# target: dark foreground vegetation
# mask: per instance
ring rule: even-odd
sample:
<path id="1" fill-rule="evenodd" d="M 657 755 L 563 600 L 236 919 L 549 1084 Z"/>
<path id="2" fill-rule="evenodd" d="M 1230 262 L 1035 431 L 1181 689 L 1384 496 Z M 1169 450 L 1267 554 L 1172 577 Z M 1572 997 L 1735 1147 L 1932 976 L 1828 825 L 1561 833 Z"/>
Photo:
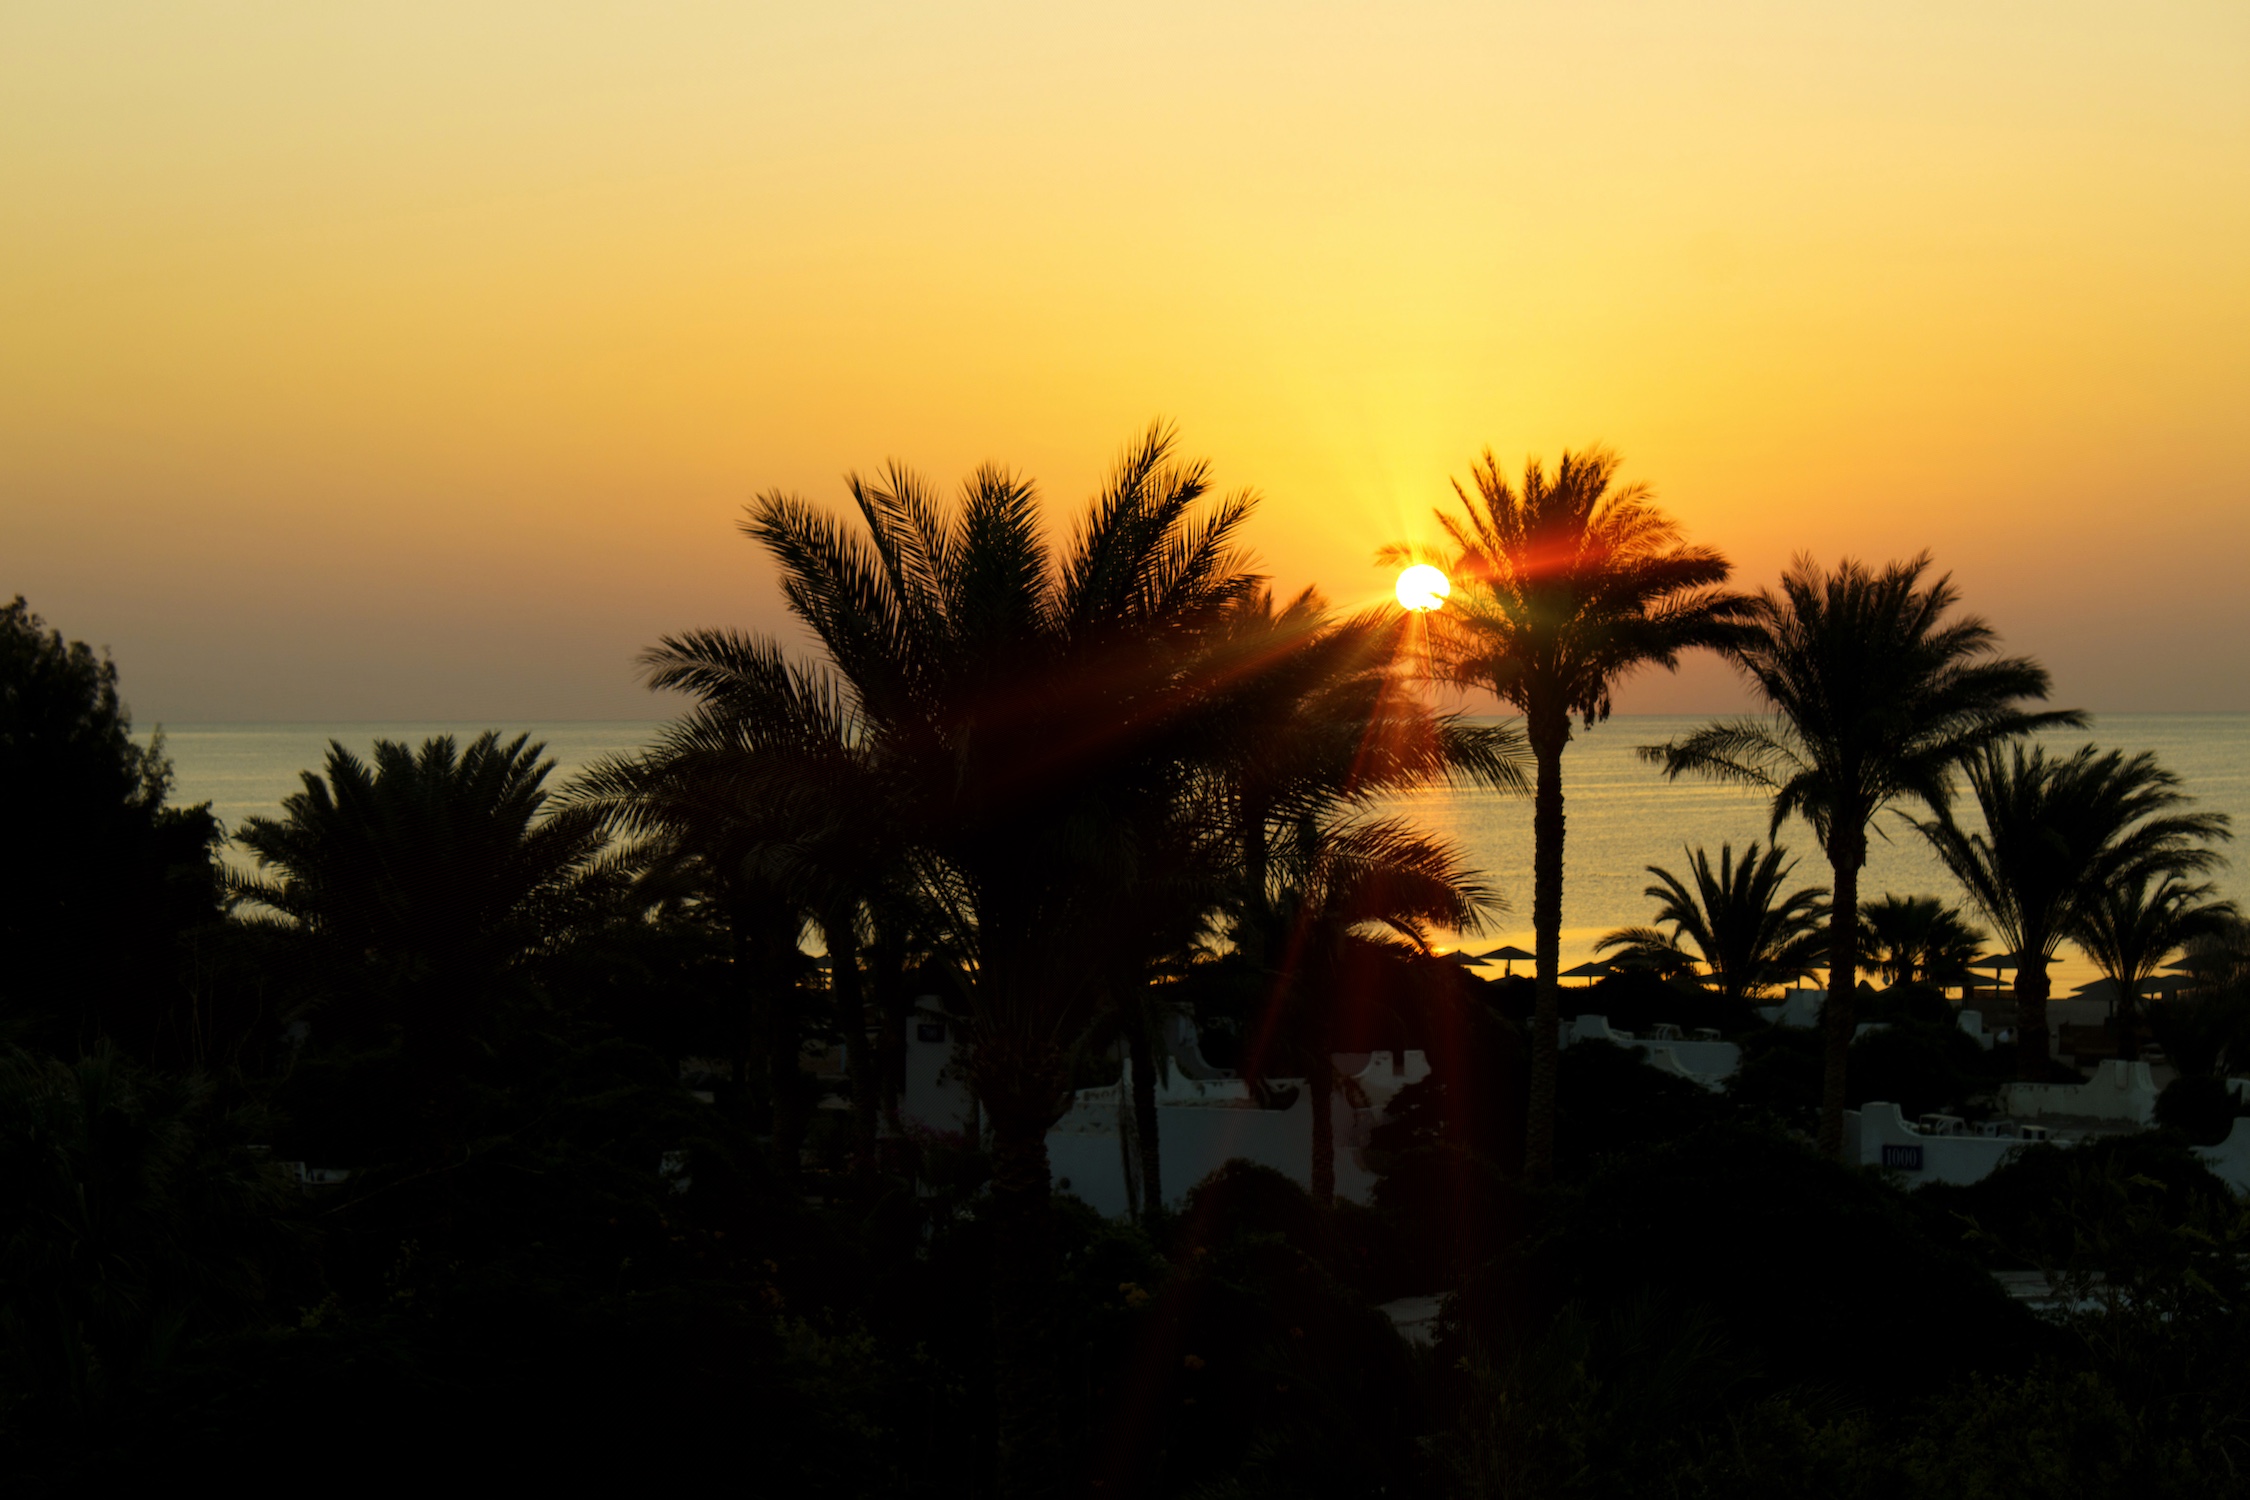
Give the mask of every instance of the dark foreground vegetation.
<path id="1" fill-rule="evenodd" d="M 2181 1071 L 2157 1132 L 2024 1155 L 1975 1187 L 1910 1191 L 1814 1146 L 1839 1109 L 1875 1098 L 1972 1114 L 2027 1063 L 1964 1037 L 1928 980 L 1976 946 L 1957 913 L 1895 901 L 1835 914 L 1768 849 L 1659 880 L 1659 929 L 1618 935 L 1639 966 L 1580 991 L 1540 978 L 1484 982 L 1428 953 L 1436 929 L 1474 929 L 1499 900 L 1442 847 L 1381 816 L 1380 795 L 1439 778 L 1528 790 L 1520 741 L 1428 712 L 1399 691 L 1400 628 L 1266 596 L 1229 551 L 1232 502 L 1197 520 L 1205 484 L 1154 440 L 1132 454 L 1067 556 L 1048 560 L 1020 486 L 980 474 L 956 519 L 902 475 L 859 488 L 864 538 L 777 498 L 752 517 L 830 662 L 809 670 L 763 642 L 713 634 L 665 642 L 656 670 L 700 705 L 654 749 L 556 789 L 536 745 L 486 738 L 334 751 L 279 816 L 234 832 L 247 863 L 226 866 L 209 812 L 172 805 L 163 752 L 135 746 L 108 664 L 15 606 L 0 618 L 0 787 L 20 838 L 0 917 L 0 1464 L 26 1494 L 224 1475 L 233 1483 L 721 1484 L 788 1496 L 2202 1496 L 2250 1491 L 2250 1222 L 2190 1148 L 2223 1136 L 2239 1107 L 2218 1080 L 2250 1065 L 2250 1006 L 2238 974 L 2147 1020 Z M 1044 1134 L 1076 1085 L 1111 1080 L 1179 1015 L 1254 1081 L 1324 1075 L 1332 1051 L 1413 1045 L 1433 1061 L 1374 1135 L 1372 1205 L 1238 1163 L 1170 1202 L 1152 1184 L 1125 1222 L 1048 1192 Z M 902 1124 L 894 1041 L 926 995 L 964 1027 L 981 1119 L 958 1137 Z M 1716 1094 L 1597 1042 L 1533 1053 L 1539 1015 L 1714 1027 L 1745 1048 L 1741 1073 Z M 1904 982 L 1827 1038 L 1764 1025 L 1748 997 L 1838 949 Z M 1402 1338 L 1385 1303 L 1451 1292 L 1427 1342 Z M 1994 1273 L 2038 1273 L 2036 1306 Z M 1742 941 L 1727 902 L 1760 914 Z"/>

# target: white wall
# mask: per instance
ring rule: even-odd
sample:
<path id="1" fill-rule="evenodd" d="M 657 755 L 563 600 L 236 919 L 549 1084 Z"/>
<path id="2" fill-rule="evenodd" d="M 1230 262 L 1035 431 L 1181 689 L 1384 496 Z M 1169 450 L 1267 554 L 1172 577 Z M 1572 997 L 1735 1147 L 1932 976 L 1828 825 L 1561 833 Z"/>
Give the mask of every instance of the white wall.
<path id="1" fill-rule="evenodd" d="M 1166 1205 L 1178 1206 L 1192 1188 L 1229 1160 L 1244 1160 L 1272 1168 L 1309 1189 L 1311 1185 L 1312 1104 L 1301 1080 L 1272 1080 L 1274 1089 L 1296 1088 L 1296 1097 L 1287 1109 L 1261 1109 L 1238 1078 L 1195 1080 L 1177 1072 L 1159 1082 L 1157 1107 L 1161 1172 Z M 1138 1172 L 1130 1113 L 1131 1074 L 1127 1063 L 1117 1084 L 1081 1090 L 1046 1140 L 1056 1189 L 1072 1193 L 1110 1218 L 1126 1215 Z M 1425 1055 L 1411 1050 L 1400 1059 L 1389 1053 L 1336 1056 L 1340 1084 L 1332 1100 L 1338 1197 L 1365 1203 L 1371 1194 L 1376 1176 L 1366 1165 L 1365 1150 L 1384 1107 L 1403 1087 L 1430 1074 Z"/>
<path id="2" fill-rule="evenodd" d="M 2148 1062 L 2114 1059 L 2102 1062 L 2093 1079 L 2077 1085 L 2057 1084 L 2011 1083 L 2002 1091 L 2006 1113 L 2017 1118 L 2061 1117 L 2120 1121 L 2146 1126 L 2152 1123 L 2158 1093 Z"/>
<path id="3" fill-rule="evenodd" d="M 1908 1186 L 1934 1181 L 1965 1185 L 1976 1182 L 1994 1170 L 2026 1143 L 2017 1138 L 1926 1134 L 1904 1120 L 1902 1107 L 1895 1103 L 1869 1102 L 1862 1110 L 1845 1112 L 1845 1155 L 1848 1160 L 1898 1171 Z"/>
<path id="4" fill-rule="evenodd" d="M 1724 1041 L 1655 1040 L 1638 1038 L 1635 1034 L 1613 1029 L 1604 1015 L 1580 1015 L 1565 1024 L 1559 1043 L 1566 1047 L 1578 1041 L 1602 1040 L 1640 1053 L 1652 1067 L 1693 1081 L 1708 1089 L 1718 1090 L 1740 1065 L 1740 1046 Z"/>

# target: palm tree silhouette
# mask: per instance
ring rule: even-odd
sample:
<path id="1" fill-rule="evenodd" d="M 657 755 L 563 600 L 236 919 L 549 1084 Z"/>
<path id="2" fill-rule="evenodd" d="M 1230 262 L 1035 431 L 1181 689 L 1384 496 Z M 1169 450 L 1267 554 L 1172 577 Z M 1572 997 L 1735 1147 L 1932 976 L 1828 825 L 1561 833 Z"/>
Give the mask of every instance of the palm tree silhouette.
<path id="1" fill-rule="evenodd" d="M 694 693 L 697 709 L 653 745 L 641 765 L 661 806 L 684 783 L 700 787 L 702 801 L 684 812 L 697 837 L 731 835 L 735 875 L 761 883 L 802 911 L 821 937 L 833 1027 L 844 1045 L 859 1162 L 870 1164 L 884 1085 L 880 1036 L 904 1024 L 904 1015 L 884 1015 L 871 1026 L 867 971 L 871 956 L 901 964 L 913 945 L 892 931 L 915 905 L 911 867 L 892 832 L 883 781 L 854 708 L 833 676 L 791 661 L 778 645 L 722 629 L 667 636 L 643 657 L 652 688 Z M 635 801 L 629 785 L 604 805 L 623 812 Z M 866 936 L 881 928 L 871 955 Z"/>
<path id="2" fill-rule="evenodd" d="M 2116 988 L 2120 1054 L 2131 1060 L 2139 1055 L 2137 1020 L 2141 1005 L 2141 988 L 2169 955 L 2200 939 L 2224 935 L 2241 916 L 2233 901 L 2213 899 L 2214 887 L 2174 871 L 2143 866 L 2103 883 L 2080 909 L 2070 934 Z"/>
<path id="3" fill-rule="evenodd" d="M 1536 459 L 1527 463 L 1520 489 L 1501 473 L 1489 449 L 1472 472 L 1474 497 L 1455 482 L 1463 514 L 1437 513 L 1455 551 L 1448 566 L 1455 587 L 1444 611 L 1432 614 L 1432 671 L 1443 679 L 1490 691 L 1522 712 L 1535 766 L 1533 909 L 1537 984 L 1525 1167 L 1527 1179 L 1542 1183 L 1552 1172 L 1559 1015 L 1558 987 L 1565 825 L 1561 762 L 1575 715 L 1589 728 L 1610 716 L 1614 683 L 1645 665 L 1674 670 L 1683 651 L 1725 644 L 1743 601 L 1718 590 L 1731 569 L 1719 552 L 1681 544 L 1678 525 L 1654 506 L 1647 485 L 1613 486 L 1618 458 L 1599 447 L 1563 455 L 1551 476 Z"/>
<path id="4" fill-rule="evenodd" d="M 776 1167 L 793 1176 L 813 1093 L 798 1061 L 813 1024 L 801 984 L 811 967 L 799 944 L 815 916 L 812 882 L 795 879 L 804 862 L 797 845 L 822 820 L 801 817 L 798 803 L 780 793 L 776 758 L 818 736 L 823 722 L 843 734 L 817 684 L 796 679 L 787 663 L 731 648 L 747 643 L 704 639 L 695 641 L 695 664 L 713 680 L 700 684 L 703 702 L 663 729 L 644 751 L 602 757 L 585 768 L 561 791 L 560 800 L 593 809 L 635 842 L 643 882 L 697 892 L 715 905 L 727 933 L 732 965 L 748 1015 L 747 1036 L 766 1072 Z M 667 667 L 685 671 L 686 642 L 666 641 Z M 748 1057 L 736 1058 L 737 1071 L 747 1073 Z"/>
<path id="5" fill-rule="evenodd" d="M 814 633 L 878 784 L 889 839 L 904 851 L 971 967 L 968 1075 L 992 1128 L 993 1317 L 1000 1492 L 1041 1493 L 1051 1485 L 1056 1453 L 1042 1343 L 1049 1269 L 1047 1131 L 1067 1106 L 1067 1063 L 1100 1018 L 1103 991 L 1086 936 L 1100 931 L 1102 909 L 1136 878 L 1135 812 L 1176 782 L 1215 696 L 1197 665 L 1227 610 L 1256 586 L 1235 541 L 1253 502 L 1242 494 L 1210 504 L 1207 466 L 1173 462 L 1171 434 L 1154 428 L 1129 448 L 1059 556 L 1043 536 L 1031 485 L 991 466 L 976 472 L 951 507 L 904 469 L 850 481 L 858 525 L 846 525 L 796 498 L 770 493 L 755 502 L 744 528 L 778 563 L 787 606 Z"/>
<path id="6" fill-rule="evenodd" d="M 1318 823 L 1433 783 L 1466 782 L 1511 794 L 1528 792 L 1525 738 L 1513 726 L 1472 724 L 1458 714 L 1435 714 L 1404 681 L 1412 644 L 1412 623 L 1391 612 L 1371 612 L 1339 621 L 1311 589 L 1277 609 L 1270 593 L 1262 588 L 1230 613 L 1213 653 L 1212 671 L 1226 695 L 1203 757 L 1217 781 L 1225 821 L 1238 845 L 1244 903 L 1235 938 L 1261 964 L 1269 964 L 1283 930 L 1265 903 L 1273 841 L 1311 819 Z"/>
<path id="7" fill-rule="evenodd" d="M 1658 881 L 1643 893 L 1658 902 L 1657 922 L 1671 925 L 1669 932 L 1653 926 L 1628 927 L 1607 933 L 1596 943 L 1596 952 L 1622 948 L 1624 957 L 1660 969 L 1685 969 L 1700 961 L 1722 996 L 1733 1001 L 1814 972 L 1826 913 L 1826 888 L 1804 887 L 1783 896 L 1781 887 L 1796 865 L 1778 845 L 1762 852 L 1754 841 L 1737 864 L 1730 844 L 1724 844 L 1716 871 L 1703 847 L 1688 851 L 1692 886 L 1661 866 L 1646 867 Z"/>
<path id="8" fill-rule="evenodd" d="M 1988 748 L 1966 768 L 1984 829 L 1967 831 L 1946 815 L 1918 825 L 1942 860 L 2015 958 L 2020 1070 L 2025 1078 L 2040 1078 L 2048 1068 L 2048 965 L 2064 938 L 2072 937 L 2104 888 L 2140 877 L 2187 876 L 2209 869 L 2220 860 L 2209 842 L 2231 836 L 2225 814 L 2179 811 L 2188 800 L 2176 775 L 2160 767 L 2150 752 L 2099 751 L 2089 744 L 2066 756 L 2050 756 L 2041 747 Z"/>
<path id="9" fill-rule="evenodd" d="M 1156 1088 L 1170 1061 L 1164 1040 L 1168 1025 L 1186 1009 L 1177 986 L 1209 934 L 1211 921 L 1227 897 L 1232 850 L 1208 787 L 1208 775 L 1183 758 L 1174 777 L 1154 779 L 1118 810 L 1134 857 L 1129 877 L 1116 883 L 1081 935 L 1088 982 L 1100 992 L 1098 1029 L 1087 1037 L 1092 1045 L 1120 1044 L 1130 1064 L 1133 1155 L 1139 1172 L 1128 1174 L 1128 1196 L 1135 1214 L 1155 1215 L 1164 1205 L 1162 1142 Z"/>
<path id="10" fill-rule="evenodd" d="M 247 818 L 235 837 L 255 858 L 258 873 L 229 878 L 233 896 L 284 918 L 311 944 L 348 1024 L 400 1028 L 410 1047 L 461 1034 L 472 1010 L 491 998 L 489 981 L 566 947 L 588 928 L 608 920 L 624 881 L 598 814 L 588 809 L 550 806 L 544 783 L 554 764 L 525 734 L 505 743 L 488 731 L 462 749 L 451 736 L 432 737 L 419 748 L 379 739 L 369 763 L 332 741 L 321 773 L 302 772 L 302 789 L 283 800 L 283 816 Z"/>
<path id="11" fill-rule="evenodd" d="M 1987 933 L 1967 921 L 1959 910 L 1937 898 L 1887 895 L 1861 906 L 1859 944 L 1866 966 L 1881 974 L 1887 984 L 1926 983 L 1941 985 L 1972 982 L 1970 962 L 1990 939 Z"/>
<path id="12" fill-rule="evenodd" d="M 1311 589 L 1279 608 L 1262 588 L 1232 611 L 1214 651 L 1214 676 L 1228 686 L 1206 755 L 1235 857 L 1231 938 L 1264 992 L 1257 1028 L 1304 1043 L 1285 1048 L 1306 1071 L 1313 1094 L 1315 1195 L 1325 1204 L 1333 1198 L 1333 1155 L 1316 1140 L 1332 1140 L 1329 1093 L 1312 1077 L 1329 1078 L 1328 1027 L 1318 1020 L 1326 1001 L 1308 985 L 1307 962 L 1318 967 L 1365 944 L 1331 931 L 1312 937 L 1297 924 L 1331 922 L 1321 903 L 1345 899 L 1330 878 L 1351 867 L 1364 882 L 1379 879 L 1369 859 L 1387 837 L 1397 839 L 1380 881 L 1403 901 L 1400 920 L 1446 925 L 1442 912 L 1497 911 L 1500 899 L 1480 885 L 1468 886 L 1442 846 L 1413 843 L 1396 824 L 1355 824 L 1386 799 L 1435 783 L 1467 782 L 1517 795 L 1528 789 L 1523 738 L 1512 726 L 1477 725 L 1431 709 L 1407 682 L 1413 623 L 1388 610 L 1337 620 Z M 1374 899 L 1372 883 L 1351 899 Z"/>
<path id="13" fill-rule="evenodd" d="M 1954 771 L 1990 745 L 2043 727 L 2082 723 L 2076 711 L 2028 713 L 2016 705 L 2048 694 L 2048 675 L 2031 659 L 1998 657 L 1993 630 L 1977 617 L 1946 618 L 1958 600 L 1948 575 L 1926 583 L 1927 555 L 1875 570 L 1850 559 L 1828 572 L 1801 556 L 1783 576 L 1779 591 L 1762 591 L 1751 603 L 1745 627 L 1724 649 L 1770 712 L 1714 723 L 1674 742 L 1640 751 L 1672 778 L 1693 773 L 1756 788 L 1770 795 L 1773 833 L 1793 814 L 1807 819 L 1829 859 L 1832 873 L 1821 1148 L 1840 1154 L 1857 956 L 1858 886 L 1870 825 L 1886 808 L 1915 803 L 1936 814 L 1948 805 Z"/>
<path id="14" fill-rule="evenodd" d="M 1275 1042 L 1304 1069 L 1312 1122 L 1311 1189 L 1316 1203 L 1332 1207 L 1335 1193 L 1333 1103 L 1336 1081 L 1333 1060 L 1336 1029 L 1353 991 L 1365 988 L 1371 964 L 1426 952 L 1434 929 L 1474 932 L 1499 905 L 1496 895 L 1465 871 L 1453 849 L 1392 819 L 1327 824 L 1305 816 L 1276 845 L 1268 904 L 1286 933 L 1264 1018 L 1268 1046 Z M 1253 1071 L 1263 1071 L 1257 1054 L 1263 1047 L 1253 1047 Z"/>

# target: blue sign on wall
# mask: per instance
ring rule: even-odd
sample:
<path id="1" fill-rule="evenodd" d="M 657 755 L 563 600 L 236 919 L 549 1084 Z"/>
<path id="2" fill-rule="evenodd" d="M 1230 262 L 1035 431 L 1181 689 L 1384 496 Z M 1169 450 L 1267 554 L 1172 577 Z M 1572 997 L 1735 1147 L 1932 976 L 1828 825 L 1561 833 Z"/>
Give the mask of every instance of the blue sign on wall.
<path id="1" fill-rule="evenodd" d="M 1882 1159 L 1881 1163 L 1884 1167 L 1907 1171 L 1922 1171 L 1924 1166 L 1924 1147 L 1918 1144 L 1899 1145 L 1886 1144 L 1881 1147 Z"/>

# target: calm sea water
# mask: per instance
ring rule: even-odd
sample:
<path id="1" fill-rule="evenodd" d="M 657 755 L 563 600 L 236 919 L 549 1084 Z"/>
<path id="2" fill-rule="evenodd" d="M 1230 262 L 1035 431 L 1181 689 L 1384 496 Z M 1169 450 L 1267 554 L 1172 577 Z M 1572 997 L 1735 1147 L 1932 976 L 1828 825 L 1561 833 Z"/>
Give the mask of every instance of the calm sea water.
<path id="1" fill-rule="evenodd" d="M 1767 820 L 1760 799 L 1740 790 L 1692 782 L 1668 783 L 1634 758 L 1635 747 L 1683 735 L 1703 721 L 1697 717 L 1630 716 L 1578 734 L 1566 756 L 1567 858 L 1563 945 L 1566 966 L 1592 956 L 1592 944 L 1605 930 L 1650 919 L 1647 865 L 1685 871 L 1684 847 L 1766 842 Z M 331 739 L 364 756 L 378 737 L 418 744 L 430 735 L 448 732 L 465 741 L 486 727 L 531 734 L 558 764 L 553 785 L 601 755 L 643 745 L 659 726 L 652 722 L 497 724 L 225 724 L 168 726 L 165 739 L 178 773 L 177 798 L 208 803 L 231 831 L 252 814 L 278 814 L 282 798 L 300 786 L 300 772 L 319 766 Z M 2243 863 L 2250 864 L 2250 715 L 2120 715 L 2098 719 L 2090 733 L 2054 736 L 2066 748 L 2089 738 L 2104 746 L 2153 750 L 2203 806 L 2230 814 L 2244 837 Z M 1510 911 L 1486 940 L 1529 945 L 1531 821 L 1529 801 L 1468 792 L 1430 791 L 1407 800 L 1407 812 L 1456 843 L 1510 902 Z M 1958 898 L 1951 881 L 1908 828 L 1876 842 L 1861 886 L 1866 895 L 1935 893 Z M 1801 882 L 1827 884 L 1826 867 L 1803 824 L 1783 828 L 1780 842 L 1802 856 L 1796 875 Z M 2076 954 L 2067 952 L 2056 972 L 2059 992 L 2094 975 Z M 2221 877 L 2228 894 L 2250 895 L 2250 882 L 2238 868 Z"/>

